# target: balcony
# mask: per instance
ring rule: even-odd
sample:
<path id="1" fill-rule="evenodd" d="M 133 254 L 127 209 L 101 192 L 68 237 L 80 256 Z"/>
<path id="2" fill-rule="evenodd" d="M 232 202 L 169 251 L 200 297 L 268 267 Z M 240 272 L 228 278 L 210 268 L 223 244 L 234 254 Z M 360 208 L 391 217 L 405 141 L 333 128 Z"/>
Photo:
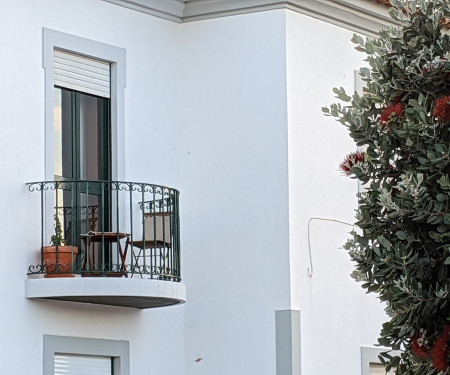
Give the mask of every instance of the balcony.
<path id="1" fill-rule="evenodd" d="M 185 286 L 181 283 L 179 205 L 179 192 L 175 189 L 151 184 L 116 181 L 71 181 L 50 181 L 27 183 L 29 191 L 36 195 L 40 203 L 40 212 L 36 212 L 36 220 L 40 220 L 40 252 L 37 244 L 36 260 L 28 269 L 28 277 L 26 281 L 26 297 L 32 299 L 47 299 L 138 308 L 149 308 L 173 305 L 185 302 Z"/>

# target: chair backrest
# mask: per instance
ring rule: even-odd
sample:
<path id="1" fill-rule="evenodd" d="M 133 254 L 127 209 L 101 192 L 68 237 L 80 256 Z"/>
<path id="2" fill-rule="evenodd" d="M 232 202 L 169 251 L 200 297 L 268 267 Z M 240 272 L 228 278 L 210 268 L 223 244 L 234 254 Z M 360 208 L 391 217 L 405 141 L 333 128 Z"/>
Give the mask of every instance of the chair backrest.
<path id="1" fill-rule="evenodd" d="M 155 244 L 156 245 L 165 245 L 170 246 L 172 237 L 172 233 L 170 212 L 159 212 L 155 213 L 144 213 L 144 240 Z"/>
<path id="2" fill-rule="evenodd" d="M 81 233 L 86 233 L 91 231 L 95 231 L 97 226 L 97 217 L 90 217 L 92 218 L 84 219 L 80 220 L 80 229 Z M 65 241 L 66 245 L 70 245 L 71 244 L 72 234 L 72 221 L 69 221 L 65 232 Z"/>

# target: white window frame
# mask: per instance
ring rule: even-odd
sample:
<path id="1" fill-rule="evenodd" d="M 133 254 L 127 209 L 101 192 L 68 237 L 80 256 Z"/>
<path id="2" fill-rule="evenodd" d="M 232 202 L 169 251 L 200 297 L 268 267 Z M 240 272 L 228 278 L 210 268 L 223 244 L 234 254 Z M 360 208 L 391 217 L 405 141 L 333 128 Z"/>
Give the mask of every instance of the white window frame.
<path id="1" fill-rule="evenodd" d="M 104 61 L 109 63 L 111 68 L 111 139 L 112 173 L 111 178 L 116 181 L 124 178 L 124 167 L 125 161 L 124 152 L 125 148 L 124 139 L 124 92 L 126 84 L 126 50 L 122 48 L 50 29 L 43 27 L 43 67 L 45 72 L 45 180 L 54 180 L 54 78 L 53 69 L 54 49 L 60 49 Z"/>
<path id="2" fill-rule="evenodd" d="M 129 362 L 129 341 L 84 338 L 60 336 L 44 335 L 43 340 L 43 375 L 54 375 L 54 362 L 55 354 L 59 353 L 79 355 L 90 355 L 110 357 L 114 358 L 114 375 L 130 375 Z"/>

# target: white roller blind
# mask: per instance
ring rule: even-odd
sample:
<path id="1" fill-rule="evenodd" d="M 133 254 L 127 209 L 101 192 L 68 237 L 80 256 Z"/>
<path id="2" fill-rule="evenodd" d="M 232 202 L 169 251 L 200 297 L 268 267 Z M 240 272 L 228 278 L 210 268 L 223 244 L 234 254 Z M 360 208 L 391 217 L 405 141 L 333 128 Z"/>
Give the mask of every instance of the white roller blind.
<path id="1" fill-rule="evenodd" d="M 54 72 L 54 85 L 106 98 L 110 98 L 110 64 L 106 62 L 98 60 L 62 50 L 54 49 L 54 56 L 53 64 Z"/>
<path id="2" fill-rule="evenodd" d="M 54 375 L 111 375 L 112 373 L 111 365 L 112 361 L 111 357 L 91 356 L 86 356 L 66 354 L 55 354 L 54 361 Z"/>
<path id="3" fill-rule="evenodd" d="M 370 375 L 386 375 L 386 372 L 384 366 L 380 364 L 376 363 L 370 363 L 369 365 L 369 369 Z M 394 375 L 394 370 L 392 370 L 388 372 L 387 375 Z"/>

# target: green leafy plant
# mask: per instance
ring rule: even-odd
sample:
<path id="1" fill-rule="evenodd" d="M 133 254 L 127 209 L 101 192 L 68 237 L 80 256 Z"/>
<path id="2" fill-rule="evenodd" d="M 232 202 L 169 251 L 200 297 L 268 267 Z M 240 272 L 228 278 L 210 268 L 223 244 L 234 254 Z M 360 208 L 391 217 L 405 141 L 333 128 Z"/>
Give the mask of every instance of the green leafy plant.
<path id="1" fill-rule="evenodd" d="M 343 88 L 334 88 L 335 93 L 340 102 L 322 109 L 325 114 L 334 117 L 346 127 L 360 151 L 348 155 L 339 166 L 346 175 L 360 180 L 365 188 L 358 196 L 357 228 L 345 246 L 356 266 L 352 275 L 369 292 L 376 292 L 380 300 L 386 302 L 386 311 L 390 320 L 384 323 L 378 341 L 380 345 L 400 351 L 399 356 L 386 351 L 380 358 L 388 370 L 395 368 L 398 375 L 442 375 L 450 373 L 450 142 L 450 38 L 443 26 L 443 20 L 450 15 L 448 0 L 421 1 L 391 0 L 390 14 L 401 26 L 382 30 L 377 38 L 364 39 L 356 35 L 352 38 L 357 50 L 366 54 L 368 66 L 360 69 L 359 73 L 366 86 L 365 94 L 348 96 Z"/>
<path id="2" fill-rule="evenodd" d="M 53 246 L 63 246 L 65 245 L 65 241 L 62 230 L 61 224 L 58 216 L 55 213 L 54 218 L 55 222 L 54 224 L 54 228 L 55 232 L 54 233 L 51 237 L 50 242 Z"/>

